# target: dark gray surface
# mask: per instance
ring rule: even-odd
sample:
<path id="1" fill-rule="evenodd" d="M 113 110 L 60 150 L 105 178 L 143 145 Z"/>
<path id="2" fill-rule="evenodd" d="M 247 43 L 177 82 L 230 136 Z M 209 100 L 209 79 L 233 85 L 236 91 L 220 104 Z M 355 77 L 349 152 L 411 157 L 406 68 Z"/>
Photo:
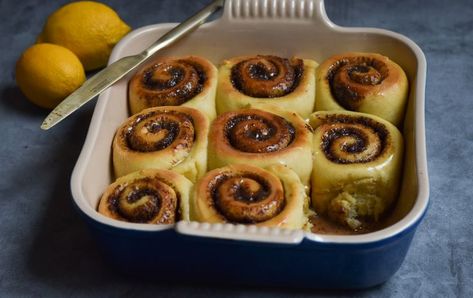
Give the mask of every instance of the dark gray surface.
<path id="1" fill-rule="evenodd" d="M 410 37 L 425 51 L 428 63 L 426 118 L 428 157 L 431 188 L 431 206 L 425 219 L 419 228 L 406 259 L 397 274 L 383 285 L 366 291 L 341 292 L 288 289 L 233 287 L 197 285 L 185 281 L 170 285 L 131 279 L 112 272 L 102 260 L 88 231 L 72 206 L 69 190 L 69 178 L 86 134 L 93 107 L 89 105 L 57 127 L 47 132 L 40 131 L 39 127 L 47 112 L 28 103 L 14 84 L 14 65 L 21 52 L 34 42 L 48 14 L 67 1 L 48 1 L 44 4 L 34 0 L 15 1 L 0 0 L 0 123 L 1 127 L 0 162 L 0 296 L 169 296 L 250 296 L 261 297 L 284 296 L 341 295 L 408 297 L 473 297 L 473 207 L 471 190 L 473 186 L 473 130 L 470 125 L 473 112 L 472 84 L 473 77 L 473 1 L 441 1 L 415 0 L 401 1 L 357 0 L 327 0 L 326 6 L 330 18 L 337 24 L 348 26 L 366 26 L 390 29 Z M 105 2 L 115 8 L 123 19 L 134 28 L 155 23 L 180 21 L 204 5 L 208 1 L 124 1 L 114 0 Z"/>

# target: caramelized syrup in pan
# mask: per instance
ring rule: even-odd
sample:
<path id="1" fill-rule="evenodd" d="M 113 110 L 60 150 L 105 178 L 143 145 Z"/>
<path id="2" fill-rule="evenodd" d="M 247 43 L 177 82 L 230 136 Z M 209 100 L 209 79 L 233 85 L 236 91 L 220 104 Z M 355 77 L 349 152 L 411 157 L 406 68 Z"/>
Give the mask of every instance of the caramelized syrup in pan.
<path id="1" fill-rule="evenodd" d="M 367 221 L 363 221 L 361 227 L 355 230 L 348 227 L 332 221 L 322 216 L 318 215 L 312 215 L 309 219 L 313 226 L 311 230 L 314 233 L 320 234 L 335 235 L 355 235 L 368 233 L 376 231 L 382 229 L 388 225 L 385 221 L 381 220 L 377 222 Z"/>

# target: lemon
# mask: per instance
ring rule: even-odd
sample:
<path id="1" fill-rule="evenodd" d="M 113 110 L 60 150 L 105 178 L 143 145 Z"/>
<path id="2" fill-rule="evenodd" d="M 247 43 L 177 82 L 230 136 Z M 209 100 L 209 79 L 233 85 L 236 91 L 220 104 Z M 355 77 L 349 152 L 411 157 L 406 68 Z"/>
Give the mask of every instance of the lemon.
<path id="1" fill-rule="evenodd" d="M 130 27 L 122 21 L 115 11 L 106 5 L 97 2 L 87 1 L 80 1 L 65 5 L 49 16 L 41 34 L 38 38 L 38 42 L 44 42 L 56 44 L 66 47 L 76 54 L 82 63 L 86 71 L 96 69 L 105 66 L 112 50 L 116 43 L 126 34 L 130 31 Z"/>
<path id="2" fill-rule="evenodd" d="M 21 90 L 30 101 L 39 106 L 50 109 L 54 107 L 82 84 L 85 80 L 85 73 L 82 64 L 73 52 L 64 47 L 52 44 L 42 43 L 44 44 L 36 44 L 26 50 L 21 56 L 17 62 L 16 67 L 16 81 Z"/>

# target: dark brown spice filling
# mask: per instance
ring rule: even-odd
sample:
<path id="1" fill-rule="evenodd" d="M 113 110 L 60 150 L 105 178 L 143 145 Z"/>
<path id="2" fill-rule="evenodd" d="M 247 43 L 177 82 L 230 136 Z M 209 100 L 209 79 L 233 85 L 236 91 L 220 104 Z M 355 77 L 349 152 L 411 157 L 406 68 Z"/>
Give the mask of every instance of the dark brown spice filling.
<path id="1" fill-rule="evenodd" d="M 154 74 L 159 68 L 159 63 L 151 68 L 145 71 L 143 75 L 143 82 L 146 87 L 150 89 L 155 89 L 159 90 L 168 89 L 173 87 L 177 85 L 183 78 L 185 70 L 182 67 L 178 66 L 173 67 L 169 66 L 166 68 L 167 78 L 165 79 L 156 78 Z"/>
<path id="2" fill-rule="evenodd" d="M 140 152 L 146 152 L 159 151 L 165 149 L 178 140 L 181 142 L 181 146 L 185 148 L 190 148 L 195 138 L 193 119 L 188 115 L 180 112 L 169 110 L 171 111 L 155 111 L 141 116 L 136 119 L 129 128 L 125 130 L 125 137 L 127 145 L 130 149 Z"/>
<path id="3" fill-rule="evenodd" d="M 142 83 L 145 88 L 155 92 L 146 97 L 153 102 L 152 106 L 176 105 L 180 105 L 191 99 L 201 92 L 207 79 L 204 71 L 201 65 L 191 60 L 182 59 L 174 61 L 158 63 L 143 71 Z"/>
<path id="4" fill-rule="evenodd" d="M 363 85 L 376 85 L 381 83 L 382 77 L 381 75 L 376 69 L 371 66 L 365 65 L 361 64 L 363 65 L 351 65 L 348 69 L 348 74 L 351 80 Z"/>
<path id="5" fill-rule="evenodd" d="M 178 205 L 179 207 L 180 196 L 174 187 L 166 182 L 159 179 L 154 179 L 146 177 L 134 181 L 128 184 L 122 185 L 117 187 L 114 192 L 108 199 L 108 209 L 113 213 L 117 215 L 123 220 L 136 223 L 172 224 L 178 220 L 180 215 Z"/>
<path id="6" fill-rule="evenodd" d="M 158 151 L 168 147 L 175 139 L 179 132 L 179 124 L 175 122 L 168 122 L 159 121 L 151 123 L 148 129 L 150 133 L 155 133 L 159 131 L 166 130 L 166 136 L 158 142 L 149 144 L 144 141 L 140 139 L 134 138 L 134 134 L 129 134 L 129 143 L 133 145 L 132 148 L 135 149 L 140 148 L 140 151 L 148 151 L 146 152 L 154 151 Z"/>
<path id="7" fill-rule="evenodd" d="M 338 163 L 349 163 L 349 161 L 336 156 L 331 149 L 333 141 L 341 137 L 348 136 L 355 140 L 349 144 L 343 144 L 341 150 L 350 154 L 357 153 L 364 151 L 366 148 L 367 137 L 365 136 L 363 131 L 361 131 L 351 128 L 343 128 L 341 129 L 333 129 L 325 134 L 323 140 L 322 144 L 324 151 L 326 155 L 329 159 Z M 366 159 L 359 159 L 360 163 L 371 161 Z"/>
<path id="8" fill-rule="evenodd" d="M 262 177 L 253 173 L 222 173 L 214 178 L 212 182 L 209 186 L 212 199 L 214 206 L 229 222 L 246 224 L 262 222 L 272 218 L 278 214 L 284 209 L 285 201 L 282 194 L 276 193 L 273 197 L 269 197 L 271 194 L 271 185 Z"/>
<path id="9" fill-rule="evenodd" d="M 252 173 L 246 173 L 241 175 L 233 176 L 223 176 L 219 179 L 217 184 L 215 185 L 215 189 L 220 188 L 230 177 L 234 179 L 239 183 L 231 184 L 229 191 L 229 193 L 233 194 L 233 197 L 238 200 L 249 203 L 257 202 L 263 200 L 269 194 L 270 186 L 266 180 L 259 176 Z M 240 181 L 244 179 L 250 179 L 258 183 L 258 187 L 257 191 L 252 190 L 250 186 Z M 219 194 L 216 190 L 214 190 L 214 196 L 218 199 Z"/>
<path id="10" fill-rule="evenodd" d="M 139 207 L 135 208 L 130 212 L 121 208 L 117 208 L 118 213 L 125 218 L 133 222 L 147 222 L 159 211 L 160 207 L 160 198 L 158 193 L 152 189 L 139 189 L 139 190 L 132 192 L 126 199 L 128 203 L 132 204 L 146 196 L 147 202 Z"/>
<path id="11" fill-rule="evenodd" d="M 385 63 L 377 59 L 368 57 L 360 56 L 362 57 L 353 57 L 341 59 L 332 64 L 327 73 L 327 79 L 331 89 L 331 93 L 340 105 L 349 110 L 356 110 L 360 104 L 361 100 L 365 97 L 364 91 L 361 90 L 356 84 L 367 86 L 374 86 L 382 83 L 385 78 L 389 75 L 387 67 Z"/>
<path id="12" fill-rule="evenodd" d="M 363 128 L 353 127 L 339 127 L 328 130 L 324 133 L 322 141 L 322 149 L 328 159 L 336 163 L 344 164 L 357 163 L 366 163 L 374 160 L 383 153 L 387 145 L 387 141 L 389 133 L 384 125 L 369 118 L 365 117 L 355 117 L 339 115 L 335 115 L 331 116 L 327 116 L 326 123 L 360 124 Z M 351 139 L 350 143 L 343 143 L 340 151 L 345 152 L 348 154 L 357 154 L 361 153 L 367 149 L 368 135 L 373 133 L 378 136 L 381 143 L 376 147 L 376 151 L 369 154 L 364 157 L 359 157 L 354 161 L 348 159 L 338 155 L 334 149 L 334 142 L 338 139 L 344 137 L 348 137 Z"/>
<path id="13" fill-rule="evenodd" d="M 153 185 L 153 181 L 148 178 L 143 178 L 123 187 L 118 187 L 113 195 L 109 199 L 109 208 L 112 212 L 116 213 L 128 221 L 138 223 L 144 223 L 150 220 L 159 212 L 161 203 L 160 204 L 161 199 L 159 192 Z M 132 205 L 144 198 L 146 199 L 146 203 L 135 206 Z"/>
<path id="14" fill-rule="evenodd" d="M 240 62 L 231 68 L 231 82 L 236 89 L 248 96 L 259 98 L 271 98 L 284 96 L 292 92 L 298 85 L 301 79 L 303 72 L 303 60 L 299 59 L 293 59 L 291 60 L 274 56 L 266 56 L 258 55 L 258 56 Z"/>
<path id="15" fill-rule="evenodd" d="M 279 151 L 289 146 L 295 138 L 296 131 L 292 124 L 282 117 L 275 115 L 269 115 L 272 117 L 265 117 L 260 115 L 250 114 L 237 114 L 226 123 L 225 129 L 225 135 L 231 146 L 243 152 L 256 153 L 266 153 Z"/>

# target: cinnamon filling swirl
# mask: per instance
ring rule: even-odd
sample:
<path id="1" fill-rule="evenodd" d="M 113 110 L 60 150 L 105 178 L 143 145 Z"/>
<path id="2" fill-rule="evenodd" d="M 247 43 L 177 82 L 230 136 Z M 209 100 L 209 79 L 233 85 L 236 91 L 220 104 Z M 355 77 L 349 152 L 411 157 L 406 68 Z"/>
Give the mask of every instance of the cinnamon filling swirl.
<path id="1" fill-rule="evenodd" d="M 239 173 L 225 172 L 214 177 L 209 186 L 212 200 L 216 208 L 229 222 L 240 223 L 259 223 L 270 219 L 277 215 L 283 210 L 285 203 L 283 188 L 281 182 L 277 179 L 271 176 L 264 177 L 259 173 L 243 172 Z"/>
<path id="2" fill-rule="evenodd" d="M 127 221 L 137 223 L 173 224 L 178 217 L 178 198 L 176 193 L 172 187 L 159 180 L 147 178 L 142 178 L 126 184 L 119 185 L 108 199 L 108 209 L 114 214 Z"/>
<path id="3" fill-rule="evenodd" d="M 171 146 L 177 149 L 191 151 L 195 136 L 194 126 L 192 117 L 184 113 L 169 110 L 167 111 L 153 111 L 136 118 L 127 129 L 123 130 L 125 139 L 128 147 L 132 150 L 142 152 L 149 152 L 162 150 Z"/>
<path id="4" fill-rule="evenodd" d="M 149 106 L 163 106 L 167 105 L 174 106 L 183 104 L 201 92 L 206 79 L 202 66 L 194 61 L 184 59 L 159 62 L 153 65 L 143 71 L 141 82 L 143 87 L 149 91 L 145 97 Z"/>
<path id="5" fill-rule="evenodd" d="M 298 85 L 303 72 L 303 61 L 300 59 L 287 59 L 274 56 L 265 56 L 259 55 L 257 56 L 240 62 L 233 67 L 231 71 L 231 80 L 234 87 L 241 92 L 249 96 L 259 98 L 271 98 L 283 96 L 293 91 Z"/>
<path id="6" fill-rule="evenodd" d="M 387 146 L 388 132 L 384 125 L 365 117 L 359 117 L 337 116 L 329 120 L 330 124 L 325 130 L 322 140 L 322 149 L 327 158 L 333 162 L 343 164 L 360 163 L 364 163 L 372 161 L 382 154 Z"/>
<path id="7" fill-rule="evenodd" d="M 262 112 L 256 113 L 250 112 L 242 113 L 235 112 L 235 116 L 229 118 L 225 127 L 225 136 L 231 146 L 241 151 L 251 153 L 266 153 L 279 151 L 289 146 L 295 137 L 295 129 L 292 124 L 282 117 L 273 114 Z"/>
<path id="8" fill-rule="evenodd" d="M 328 71 L 327 78 L 331 89 L 331 93 L 340 105 L 349 110 L 356 110 L 359 106 L 361 101 L 369 91 L 371 87 L 381 84 L 385 78 L 389 75 L 388 67 L 384 62 L 374 58 L 361 56 L 359 57 L 349 57 L 341 59 L 332 64 Z"/>

